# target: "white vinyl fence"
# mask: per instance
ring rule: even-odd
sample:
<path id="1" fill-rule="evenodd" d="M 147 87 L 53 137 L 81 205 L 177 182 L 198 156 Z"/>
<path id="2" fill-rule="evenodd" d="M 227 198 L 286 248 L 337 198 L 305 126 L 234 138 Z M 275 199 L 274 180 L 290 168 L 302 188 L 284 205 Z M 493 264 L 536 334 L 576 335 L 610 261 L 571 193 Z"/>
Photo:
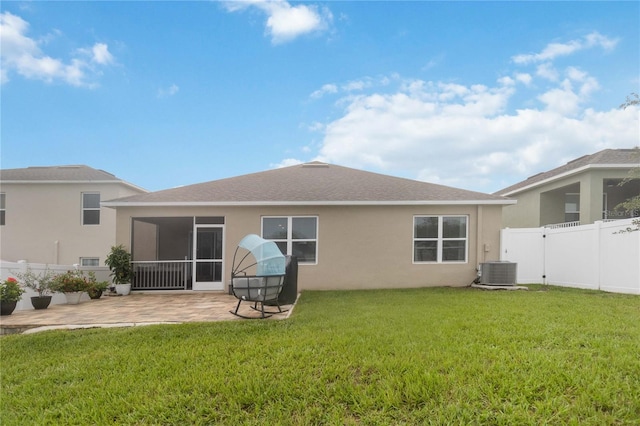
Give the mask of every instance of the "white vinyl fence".
<path id="1" fill-rule="evenodd" d="M 79 269 L 86 272 L 93 271 L 96 275 L 97 281 L 111 281 L 109 277 L 110 272 L 108 268 L 104 267 L 81 267 L 77 265 L 51 265 L 31 263 L 27 263 L 23 261 L 15 262 L 6 262 L 2 261 L 0 264 L 0 279 L 4 280 L 11 276 L 18 279 L 17 274 L 26 272 L 28 266 L 36 275 L 44 272 L 47 268 L 55 273 L 64 273 L 70 270 Z M 38 295 L 36 292 L 30 289 L 26 289 L 26 291 L 16 306 L 16 310 L 26 310 L 33 309 L 30 299 L 30 297 Z M 64 294 L 60 293 L 53 293 L 52 296 L 51 304 L 66 304 L 66 298 Z M 81 301 L 89 300 L 88 294 L 83 294 Z"/>
<path id="2" fill-rule="evenodd" d="M 632 294 L 640 294 L 640 231 L 620 233 L 619 232 L 633 226 L 631 219 L 608 222 L 597 221 L 593 224 L 573 227 L 504 229 L 501 232 L 501 260 L 517 263 L 517 280 L 518 284 L 542 283 L 546 284 Z"/>

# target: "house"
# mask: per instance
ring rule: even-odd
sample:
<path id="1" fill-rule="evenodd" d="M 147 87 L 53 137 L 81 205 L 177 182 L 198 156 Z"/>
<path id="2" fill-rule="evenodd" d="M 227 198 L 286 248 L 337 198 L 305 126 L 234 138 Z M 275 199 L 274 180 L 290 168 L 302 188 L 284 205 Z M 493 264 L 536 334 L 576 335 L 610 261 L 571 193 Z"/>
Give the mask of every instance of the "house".
<path id="1" fill-rule="evenodd" d="M 275 241 L 285 255 L 296 255 L 298 262 L 298 288 L 311 290 L 418 287 L 429 286 L 466 286 L 475 278 L 477 263 L 498 259 L 502 208 L 515 202 L 503 197 L 362 171 L 330 164 L 312 162 L 294 166 L 107 201 L 101 204 L 116 209 L 116 242 L 131 248 L 135 269 L 134 290 L 225 290 L 230 278 L 234 255 L 238 242 L 247 234 L 253 233 Z"/>
<path id="2" fill-rule="evenodd" d="M 626 218 L 640 215 L 640 212 L 626 212 L 616 209 L 617 204 L 640 194 L 640 179 L 634 179 L 621 186 L 620 183 L 629 176 L 630 171 L 640 167 L 640 149 L 608 149 L 578 158 L 552 170 L 534 175 L 523 181 L 498 191 L 494 194 L 516 199 L 517 204 L 503 208 L 503 226 L 513 228 L 527 228 L 566 223 L 589 224 L 596 220 Z"/>
<path id="3" fill-rule="evenodd" d="M 148 192 L 107 172 L 82 165 L 68 166 L 36 167 L 0 170 L 0 258 L 6 261 L 26 260 L 30 262 L 38 263 L 92 266 L 104 265 L 104 260 L 115 240 L 115 211 L 100 206 L 101 201 Z"/>

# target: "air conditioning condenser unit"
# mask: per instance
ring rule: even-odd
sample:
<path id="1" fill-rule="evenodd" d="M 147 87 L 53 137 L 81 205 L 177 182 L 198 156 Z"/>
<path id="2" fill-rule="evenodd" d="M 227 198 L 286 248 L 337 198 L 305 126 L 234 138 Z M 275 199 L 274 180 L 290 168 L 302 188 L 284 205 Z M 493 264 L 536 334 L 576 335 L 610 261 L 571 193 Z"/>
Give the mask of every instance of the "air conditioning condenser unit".
<path id="1" fill-rule="evenodd" d="M 480 264 L 480 280 L 479 284 L 486 285 L 511 286 L 516 285 L 517 276 L 517 263 L 511 262 L 495 261 L 497 262 L 488 262 Z"/>

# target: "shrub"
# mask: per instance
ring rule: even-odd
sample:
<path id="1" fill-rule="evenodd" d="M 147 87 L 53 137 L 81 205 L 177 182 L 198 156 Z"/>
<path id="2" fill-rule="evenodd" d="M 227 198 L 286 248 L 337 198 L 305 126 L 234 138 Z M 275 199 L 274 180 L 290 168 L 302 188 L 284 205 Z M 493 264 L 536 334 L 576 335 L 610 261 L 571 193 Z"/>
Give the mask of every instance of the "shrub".
<path id="1" fill-rule="evenodd" d="M 66 271 L 68 272 L 56 276 L 53 281 L 53 290 L 60 292 L 70 292 L 87 291 L 91 285 L 88 279 L 84 275 L 82 271 L 76 270 L 74 271 Z"/>
<path id="2" fill-rule="evenodd" d="M 0 301 L 7 302 L 17 302 L 21 297 L 25 290 L 21 288 L 15 278 L 10 277 L 0 283 Z"/>

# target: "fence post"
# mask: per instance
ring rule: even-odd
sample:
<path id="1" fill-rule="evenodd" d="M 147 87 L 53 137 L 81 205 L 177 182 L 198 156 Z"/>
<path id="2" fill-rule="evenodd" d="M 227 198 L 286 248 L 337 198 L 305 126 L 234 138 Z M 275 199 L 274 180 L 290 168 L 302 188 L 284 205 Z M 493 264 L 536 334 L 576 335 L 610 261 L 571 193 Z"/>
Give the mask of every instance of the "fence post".
<path id="1" fill-rule="evenodd" d="M 19 266 L 19 269 L 21 274 L 25 274 L 27 271 L 28 264 L 26 260 L 18 260 L 17 262 Z"/>
<path id="2" fill-rule="evenodd" d="M 594 224 L 595 228 L 594 229 L 595 249 L 597 250 L 596 257 L 597 258 L 596 267 L 597 290 L 601 290 L 601 283 L 602 279 L 601 275 L 603 258 L 602 260 L 602 248 L 600 243 L 601 237 L 601 231 L 602 221 L 595 221 Z"/>

